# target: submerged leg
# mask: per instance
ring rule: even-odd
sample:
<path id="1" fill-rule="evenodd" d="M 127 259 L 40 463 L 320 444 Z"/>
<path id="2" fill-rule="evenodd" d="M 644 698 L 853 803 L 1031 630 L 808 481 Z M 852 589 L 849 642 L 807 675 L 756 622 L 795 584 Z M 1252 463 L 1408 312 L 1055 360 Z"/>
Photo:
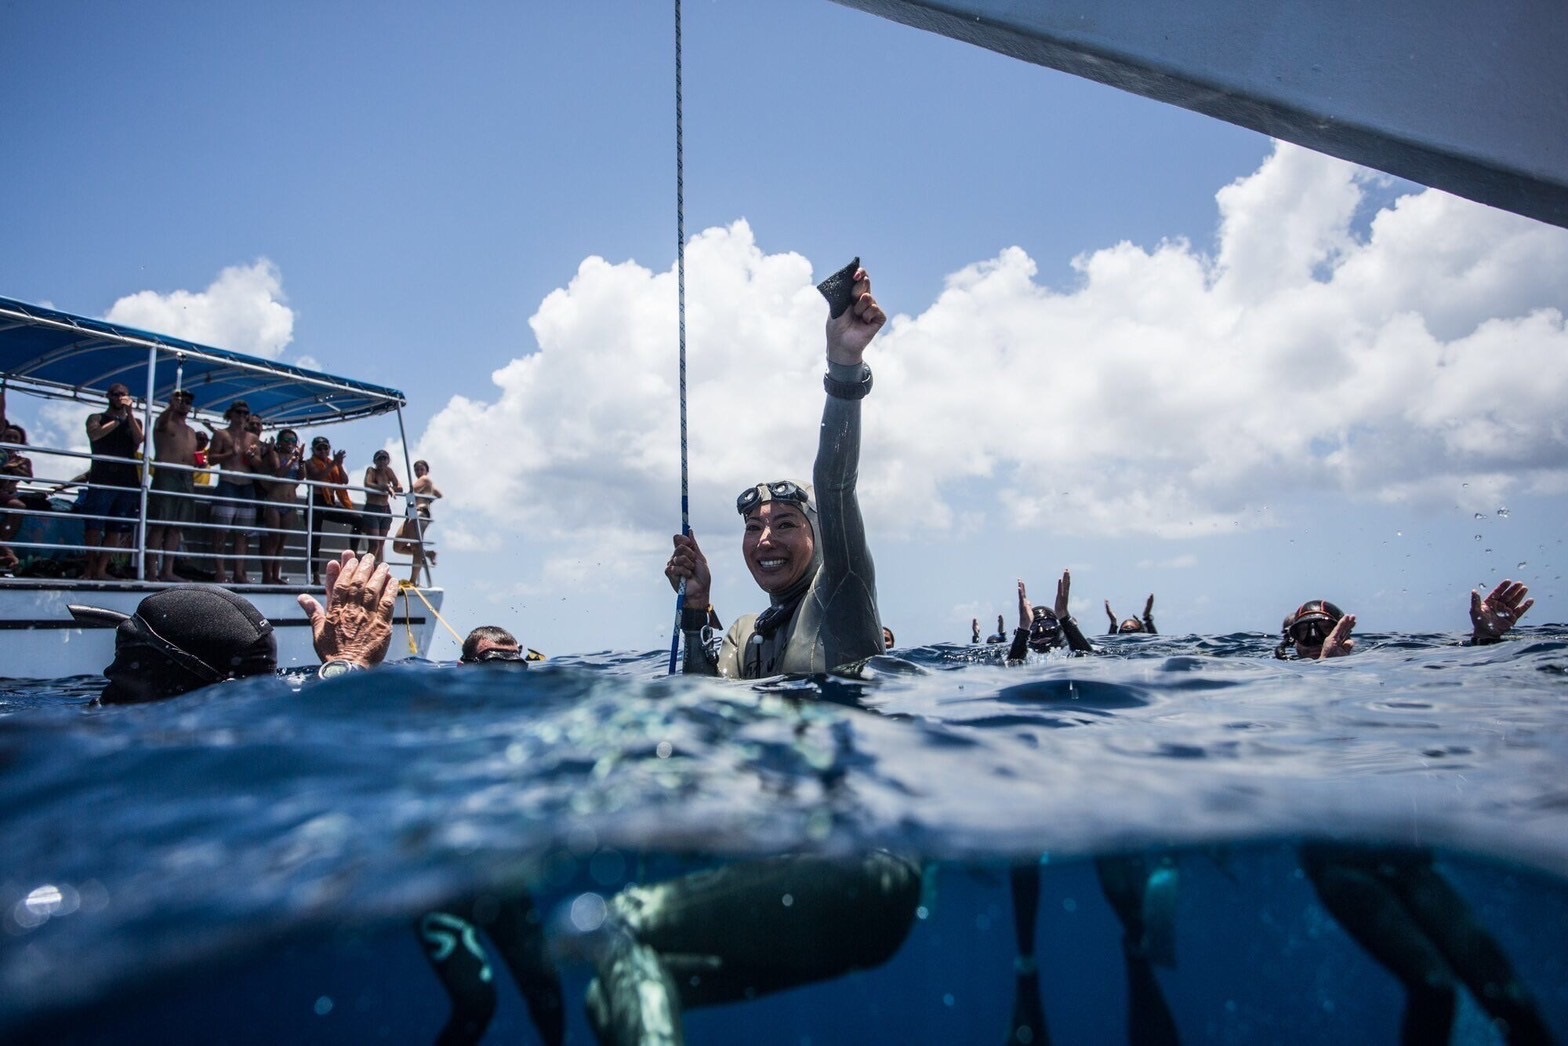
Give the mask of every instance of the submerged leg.
<path id="1" fill-rule="evenodd" d="M 1441 953 L 1412 917 L 1391 884 L 1377 852 L 1340 847 L 1311 845 L 1302 847 L 1301 863 L 1324 906 L 1345 930 L 1377 961 L 1397 977 L 1407 990 L 1401 1040 L 1405 1044 L 1448 1044 L 1452 1029 L 1457 999 L 1453 974 Z"/>
<path id="2" fill-rule="evenodd" d="M 547 1046 L 560 1046 L 565 1037 L 565 1019 L 563 997 L 560 977 L 550 957 L 541 918 L 530 895 L 526 891 L 505 896 L 494 904 L 481 899 L 473 907 L 474 921 L 488 933 L 507 965 L 527 1004 L 535 1024 Z"/>
<path id="3" fill-rule="evenodd" d="M 851 859 L 792 857 L 728 866 L 651 886 L 628 889 L 613 899 L 610 943 L 598 964 L 599 976 L 590 991 L 589 1010 L 603 1042 L 680 1042 L 679 1015 L 681 1008 L 736 1001 L 831 978 L 886 962 L 908 936 L 920 895 L 920 873 L 913 864 L 882 851 Z"/>
<path id="4" fill-rule="evenodd" d="M 684 1041 L 681 1024 L 680 996 L 671 974 L 653 948 L 637 941 L 623 927 L 610 930 L 604 955 L 597 962 L 598 973 L 587 989 L 586 1008 L 590 1023 L 599 1042 L 612 1046 L 679 1046 Z"/>
<path id="5" fill-rule="evenodd" d="M 1014 866 L 1010 871 L 1015 933 L 1018 955 L 1015 964 L 1015 1002 L 1011 1025 L 1006 1042 L 1010 1046 L 1028 1046 L 1032 1044 L 1046 1044 L 1050 1041 L 1039 987 L 1038 966 L 1035 954 L 1036 927 L 1041 877 L 1038 863 L 1032 863 Z"/>
<path id="6" fill-rule="evenodd" d="M 1477 1001 L 1493 1018 L 1507 1043 L 1550 1043 L 1554 1040 L 1526 987 L 1520 979 L 1499 944 L 1475 918 L 1467 903 L 1435 868 L 1430 853 L 1419 852 L 1394 862 L 1384 861 L 1380 866 L 1410 913 Z"/>
<path id="7" fill-rule="evenodd" d="M 452 1009 L 450 1017 L 437 1038 L 439 1046 L 463 1046 L 479 1042 L 492 1019 L 496 1006 L 496 996 L 492 971 L 472 925 L 461 918 L 448 912 L 430 912 L 418 919 L 417 928 L 427 958 L 450 998 Z"/>
<path id="8" fill-rule="evenodd" d="M 1172 918 L 1172 898 L 1165 895 L 1174 889 L 1174 868 L 1161 861 L 1152 869 L 1142 856 L 1116 856 L 1098 858 L 1095 863 L 1101 889 L 1123 926 L 1123 949 L 1128 995 L 1128 1039 L 1134 1046 L 1168 1046 L 1180 1041 L 1175 1021 L 1153 969 L 1156 959 L 1174 966 L 1173 931 L 1166 923 Z"/>

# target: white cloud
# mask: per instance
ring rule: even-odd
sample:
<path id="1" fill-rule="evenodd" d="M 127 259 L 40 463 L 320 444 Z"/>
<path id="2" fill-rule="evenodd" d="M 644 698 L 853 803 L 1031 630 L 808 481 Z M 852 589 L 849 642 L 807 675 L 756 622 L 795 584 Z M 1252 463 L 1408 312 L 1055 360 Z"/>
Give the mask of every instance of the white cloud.
<path id="1" fill-rule="evenodd" d="M 165 294 L 147 290 L 118 299 L 104 318 L 110 321 L 212 346 L 277 360 L 292 339 L 294 314 L 283 301 L 281 274 L 271 262 L 262 258 L 249 267 L 227 267 L 204 292 L 178 290 Z"/>
<path id="2" fill-rule="evenodd" d="M 1515 490 L 1560 491 L 1568 484 L 1568 438 L 1560 411 L 1568 395 L 1568 232 L 1425 189 L 1357 223 L 1368 183 L 1383 177 L 1282 143 L 1255 173 L 1219 191 L 1218 249 L 1210 256 L 1179 240 L 1147 250 L 1124 242 L 1076 259 L 1077 286 L 1059 290 L 1040 285 L 1028 254 L 1016 247 L 952 273 L 936 302 L 895 316 L 869 354 L 878 385 L 866 408 L 862 502 L 879 535 L 957 533 L 999 525 L 1081 535 L 1230 533 L 1285 523 L 1271 508 L 1304 491 L 1331 490 L 1369 501 L 1495 509 Z M 454 398 L 432 421 L 417 449 L 434 464 L 466 535 L 505 530 L 614 551 L 583 553 L 597 565 L 653 546 L 675 517 L 678 464 L 674 274 L 589 257 L 569 285 L 546 298 L 531 321 L 538 348 L 495 372 L 495 401 Z M 742 220 L 698 235 L 688 247 L 688 335 L 693 505 L 700 521 L 722 519 L 734 491 L 760 477 L 809 474 L 821 393 L 823 308 L 804 257 L 763 252 Z M 983 490 L 979 503 L 954 492 Z"/>

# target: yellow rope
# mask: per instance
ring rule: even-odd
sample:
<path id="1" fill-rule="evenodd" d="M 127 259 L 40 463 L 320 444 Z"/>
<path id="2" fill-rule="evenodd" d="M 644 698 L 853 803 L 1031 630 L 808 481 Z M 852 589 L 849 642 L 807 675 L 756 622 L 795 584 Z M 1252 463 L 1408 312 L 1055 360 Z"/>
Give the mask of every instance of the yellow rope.
<path id="1" fill-rule="evenodd" d="M 400 580 L 400 588 L 405 604 L 405 626 L 407 630 L 411 654 L 418 654 L 417 646 L 412 626 L 411 613 L 410 592 L 417 596 L 439 623 L 444 627 L 460 645 L 464 640 L 442 616 L 437 609 L 424 595 L 414 582 Z"/>

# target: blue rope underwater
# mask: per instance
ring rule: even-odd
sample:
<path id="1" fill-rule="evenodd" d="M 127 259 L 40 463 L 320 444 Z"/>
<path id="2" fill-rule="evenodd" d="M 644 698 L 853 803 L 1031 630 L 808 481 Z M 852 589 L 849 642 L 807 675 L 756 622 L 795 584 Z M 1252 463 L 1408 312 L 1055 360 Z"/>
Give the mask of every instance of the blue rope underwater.
<path id="1" fill-rule="evenodd" d="M 678 287 L 680 442 L 681 484 L 681 512 L 682 534 L 690 536 L 689 504 L 685 299 L 683 145 L 681 2 L 675 0 L 675 89 L 677 216 L 677 265 Z M 684 579 L 677 588 L 668 670 L 668 674 L 676 674 L 678 660 L 681 620 L 685 606 L 686 585 Z"/>

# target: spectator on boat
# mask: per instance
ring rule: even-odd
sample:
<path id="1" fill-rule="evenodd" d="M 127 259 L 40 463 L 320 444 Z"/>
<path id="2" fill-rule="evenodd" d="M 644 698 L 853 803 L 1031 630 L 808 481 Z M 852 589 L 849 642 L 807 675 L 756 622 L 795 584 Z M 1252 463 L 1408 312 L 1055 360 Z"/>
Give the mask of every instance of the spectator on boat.
<path id="1" fill-rule="evenodd" d="M 140 510 L 140 476 L 136 455 L 144 440 L 143 426 L 134 411 L 134 402 L 127 385 L 114 382 L 107 391 L 108 410 L 90 415 L 85 424 L 93 458 L 87 473 L 88 490 L 75 509 L 84 515 L 84 537 L 87 550 L 84 578 L 90 580 L 110 580 L 109 565 L 115 550 L 127 548 Z"/>
<path id="2" fill-rule="evenodd" d="M 13 572 L 20 564 L 15 552 L 7 543 L 15 537 L 26 517 L 22 513 L 28 508 L 20 496 L 20 480 L 33 478 L 32 461 L 17 449 L 27 444 L 27 435 L 23 426 L 10 422 L 4 415 L 4 391 L 0 385 L 0 444 L 12 444 L 11 448 L 0 446 L 0 572 Z"/>
<path id="3" fill-rule="evenodd" d="M 210 463 L 208 459 L 208 450 L 210 446 L 210 437 L 208 433 L 197 431 L 196 436 L 195 463 L 199 469 L 206 470 L 210 468 Z M 214 477 L 210 471 L 200 471 L 196 477 L 196 486 L 214 486 Z"/>
<path id="4" fill-rule="evenodd" d="M 1027 595 L 1025 582 L 1020 578 L 1017 583 L 1019 622 L 1006 658 L 1009 664 L 1025 662 L 1029 650 L 1042 654 L 1066 645 L 1075 655 L 1097 652 L 1083 634 L 1069 611 L 1070 585 L 1070 572 L 1065 570 L 1057 585 L 1053 608 L 1033 605 Z"/>
<path id="5" fill-rule="evenodd" d="M 588 995 L 589 1016 L 602 1042 L 679 1041 L 683 1008 L 737 1001 L 880 965 L 893 955 L 909 932 L 920 893 L 920 871 L 905 859 L 880 851 L 856 857 L 829 858 L 794 856 L 736 865 L 659 884 L 628 888 L 610 902 L 609 932 Z M 708 563 L 694 536 L 678 533 L 664 574 L 673 586 L 685 582 L 685 672 L 750 679 L 783 673 L 822 673 L 870 657 L 884 649 L 873 570 L 855 490 L 860 444 L 860 401 L 872 388 L 863 353 L 887 319 L 859 265 L 846 272 L 847 306 L 828 319 L 826 331 L 827 373 L 813 488 L 791 479 L 757 484 L 742 491 L 735 504 L 745 526 L 741 550 L 748 569 L 771 603 L 762 615 L 744 615 L 732 625 L 716 659 L 702 642 L 712 581 Z"/>
<path id="6" fill-rule="evenodd" d="M 422 571 L 428 580 L 429 574 L 426 564 L 436 565 L 438 555 L 434 549 L 426 550 L 429 528 L 432 522 L 431 503 L 444 496 L 430 477 L 430 466 L 423 458 L 413 463 L 415 478 L 412 491 L 415 507 L 415 516 L 404 521 L 394 542 L 394 552 L 412 556 L 410 583 L 418 586 Z"/>
<path id="7" fill-rule="evenodd" d="M 1342 611 L 1337 605 L 1325 600 L 1310 600 L 1284 619 L 1280 643 L 1275 650 L 1275 657 L 1282 659 L 1316 660 L 1349 655 L 1356 649 L 1356 642 L 1351 636 L 1357 617 Z M 1505 579 L 1483 598 L 1479 590 L 1471 590 L 1470 601 L 1471 635 L 1461 645 L 1487 645 L 1498 642 L 1524 615 L 1534 604 L 1524 584 Z"/>
<path id="8" fill-rule="evenodd" d="M 1107 634 L 1158 634 L 1152 619 L 1152 610 L 1155 595 L 1151 593 L 1147 599 L 1141 619 L 1130 617 L 1119 622 L 1107 599 L 1104 605 L 1109 621 L 1109 628 Z"/>
<path id="9" fill-rule="evenodd" d="M 390 502 L 391 495 L 404 493 L 399 477 L 390 464 L 390 454 L 385 449 L 374 452 L 373 465 L 366 470 L 363 484 L 366 489 L 363 511 L 361 515 L 360 532 L 366 536 L 366 550 L 375 555 L 378 561 L 384 561 L 386 536 L 390 530 L 392 516 Z"/>
<path id="10" fill-rule="evenodd" d="M 312 440 L 310 457 L 304 461 L 305 478 L 311 483 L 310 497 L 312 502 L 310 548 L 310 567 L 313 583 L 319 583 L 322 537 L 328 523 L 338 523 L 349 529 L 348 549 L 357 553 L 359 548 L 357 535 L 358 517 L 347 487 L 348 477 L 344 466 L 347 450 L 333 451 L 331 441 L 326 436 L 317 436 Z"/>
<path id="11" fill-rule="evenodd" d="M 286 428 L 279 431 L 274 440 L 263 441 L 261 465 L 255 481 L 261 498 L 262 522 L 261 560 L 264 584 L 282 585 L 288 582 L 282 572 L 287 535 L 295 529 L 298 516 L 298 486 L 303 477 L 303 451 L 297 432 Z"/>
<path id="12" fill-rule="evenodd" d="M 147 532 L 148 573 L 151 578 L 168 583 L 180 580 L 175 571 L 176 560 L 181 548 L 185 526 L 194 520 L 194 467 L 196 463 L 196 431 L 187 423 L 195 400 L 190 390 L 178 389 L 172 393 L 168 407 L 158 416 L 153 428 L 154 467 L 149 498 L 149 524 Z"/>
<path id="13" fill-rule="evenodd" d="M 245 400 L 235 400 L 223 414 L 229 425 L 213 434 L 208 453 L 209 462 L 220 470 L 212 504 L 211 519 L 218 529 L 214 532 L 213 551 L 216 557 L 214 579 L 219 585 L 230 582 L 230 560 L 226 555 L 231 537 L 233 542 L 232 579 L 235 584 L 248 584 L 247 561 L 250 537 L 256 525 L 256 499 L 254 473 L 260 464 L 259 437 L 252 427 L 250 410 Z"/>

